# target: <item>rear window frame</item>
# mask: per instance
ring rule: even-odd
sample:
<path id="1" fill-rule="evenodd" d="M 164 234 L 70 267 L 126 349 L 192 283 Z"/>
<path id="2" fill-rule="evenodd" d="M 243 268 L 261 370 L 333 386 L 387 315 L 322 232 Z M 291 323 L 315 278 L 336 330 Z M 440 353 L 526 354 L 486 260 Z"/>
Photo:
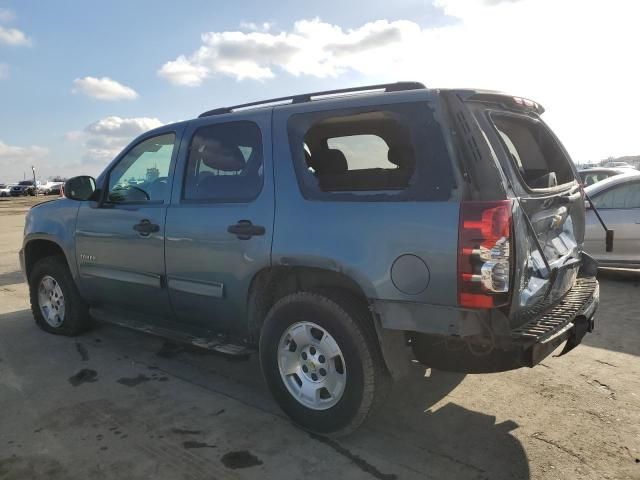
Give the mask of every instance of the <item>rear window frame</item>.
<path id="1" fill-rule="evenodd" d="M 551 128 L 537 115 L 535 117 L 530 114 L 526 114 L 509 110 L 490 108 L 485 108 L 484 112 L 487 122 L 490 126 L 494 135 L 501 147 L 503 156 L 509 164 L 510 168 L 517 177 L 519 185 L 522 188 L 529 194 L 543 194 L 552 193 L 569 189 L 575 183 L 582 184 L 576 178 L 577 173 L 571 157 Z M 573 177 L 571 181 L 556 185 L 555 187 L 539 188 L 532 188 L 522 176 L 518 167 L 509 153 L 509 149 L 501 135 L 494 121 L 494 116 L 510 117 L 528 121 L 542 126 L 549 134 L 551 138 L 566 158 L 569 167 L 573 174 Z"/>
<path id="2" fill-rule="evenodd" d="M 325 110 L 321 109 L 305 111 L 291 114 L 286 120 L 287 141 L 297 183 L 300 192 L 305 200 L 316 201 L 343 202 L 413 202 L 418 201 L 433 202 L 450 201 L 454 199 L 459 187 L 454 164 L 455 160 L 449 149 L 448 140 L 435 104 L 429 101 L 419 100 L 418 101 L 374 104 L 365 106 L 348 106 Z M 304 136 L 316 122 L 335 116 L 346 116 L 378 111 L 390 111 L 401 114 L 403 108 L 421 106 L 431 115 L 426 124 L 418 124 L 418 122 L 409 122 L 412 145 L 416 154 L 416 167 L 408 186 L 404 189 L 325 191 L 311 187 L 305 179 L 307 168 L 303 153 L 304 147 L 297 149 L 298 142 L 294 140 L 299 136 L 304 146 Z M 414 134 L 419 127 L 431 129 L 430 133 L 437 134 L 439 145 L 426 142 L 426 151 L 436 167 L 441 158 L 446 159 L 446 172 L 449 182 L 448 189 L 435 189 L 416 196 L 412 190 L 419 175 L 418 165 L 420 154 Z M 297 132 L 298 126 L 305 124 L 307 118 L 315 118 L 302 133 Z M 417 141 L 425 141 L 422 135 Z"/>

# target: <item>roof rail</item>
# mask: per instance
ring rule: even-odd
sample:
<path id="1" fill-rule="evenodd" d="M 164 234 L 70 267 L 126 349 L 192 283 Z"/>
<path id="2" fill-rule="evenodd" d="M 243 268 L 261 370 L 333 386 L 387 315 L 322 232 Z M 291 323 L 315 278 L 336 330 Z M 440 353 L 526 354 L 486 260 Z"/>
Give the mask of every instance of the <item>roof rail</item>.
<path id="1" fill-rule="evenodd" d="M 265 105 L 285 103 L 292 104 L 310 102 L 313 98 L 353 93 L 376 91 L 382 90 L 386 92 L 393 92 L 410 90 L 425 89 L 425 85 L 419 82 L 397 82 L 395 83 L 380 84 L 365 86 L 316 92 L 269 99 L 210 110 L 199 115 L 199 118 L 229 113 L 237 110 Z"/>

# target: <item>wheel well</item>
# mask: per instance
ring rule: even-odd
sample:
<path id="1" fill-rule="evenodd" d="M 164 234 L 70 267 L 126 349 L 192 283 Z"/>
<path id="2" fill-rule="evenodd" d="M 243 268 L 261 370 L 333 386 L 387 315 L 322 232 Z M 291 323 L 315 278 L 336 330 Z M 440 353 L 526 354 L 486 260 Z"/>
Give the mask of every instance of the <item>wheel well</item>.
<path id="1" fill-rule="evenodd" d="M 33 266 L 41 259 L 47 257 L 60 255 L 66 260 L 66 258 L 62 249 L 59 245 L 52 241 L 48 240 L 31 240 L 25 247 L 25 267 L 27 278 L 30 276 Z"/>
<path id="2" fill-rule="evenodd" d="M 254 278 L 249 289 L 248 306 L 248 328 L 251 341 L 257 343 L 264 319 L 271 308 L 279 299 L 291 293 L 299 291 L 313 291 L 330 289 L 342 291 L 363 302 L 364 306 L 368 305 L 368 299 L 360 287 L 353 279 L 343 274 L 325 269 L 306 267 L 275 267 L 261 270 Z"/>

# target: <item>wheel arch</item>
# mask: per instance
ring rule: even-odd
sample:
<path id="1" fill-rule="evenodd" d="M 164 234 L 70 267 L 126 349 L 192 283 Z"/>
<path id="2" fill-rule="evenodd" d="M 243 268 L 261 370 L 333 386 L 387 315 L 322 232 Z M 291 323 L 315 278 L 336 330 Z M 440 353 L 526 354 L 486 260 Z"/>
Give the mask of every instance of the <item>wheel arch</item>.
<path id="1" fill-rule="evenodd" d="M 398 330 L 390 330 L 384 329 L 364 289 L 356 280 L 341 272 L 314 267 L 304 267 L 298 266 L 292 267 L 278 266 L 266 268 L 256 273 L 252 280 L 248 293 L 247 316 L 249 339 L 251 343 L 258 344 L 264 320 L 271 307 L 281 298 L 288 294 L 300 291 L 334 291 L 360 302 L 362 309 L 366 308 L 371 325 L 381 351 L 385 366 L 394 379 L 399 379 L 406 376 L 411 363 L 411 352 L 406 343 L 405 332 Z"/>
<path id="2" fill-rule="evenodd" d="M 288 294 L 300 291 L 340 290 L 359 300 L 368 307 L 369 301 L 364 289 L 353 279 L 344 273 L 316 267 L 296 266 L 276 266 L 263 269 L 254 275 L 249 288 L 248 297 L 248 329 L 251 339 L 256 341 L 259 337 L 263 321 L 271 307 L 281 298 Z"/>
<path id="3" fill-rule="evenodd" d="M 63 248 L 58 242 L 49 238 L 41 238 L 37 237 L 28 240 L 24 246 L 24 259 L 25 273 L 28 280 L 35 264 L 43 258 L 51 256 L 62 256 L 69 267 L 71 272 L 75 272 L 67 257 Z"/>

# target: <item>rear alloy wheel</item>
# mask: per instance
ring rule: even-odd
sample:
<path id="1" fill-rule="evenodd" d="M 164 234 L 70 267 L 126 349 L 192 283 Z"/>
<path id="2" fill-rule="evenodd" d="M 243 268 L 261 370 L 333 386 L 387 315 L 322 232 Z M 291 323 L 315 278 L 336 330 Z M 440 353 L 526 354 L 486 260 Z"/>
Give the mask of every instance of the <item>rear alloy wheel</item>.
<path id="1" fill-rule="evenodd" d="M 298 292 L 282 298 L 272 307 L 265 320 L 260 337 L 260 353 L 261 365 L 265 379 L 277 403 L 292 420 L 303 428 L 318 434 L 336 436 L 348 434 L 360 426 L 383 396 L 384 387 L 388 384 L 388 375 L 384 366 L 376 335 L 365 304 L 349 296 L 342 295 L 338 292 L 325 294 L 306 292 Z"/>
<path id="2" fill-rule="evenodd" d="M 305 406 L 314 410 L 324 410 L 332 407 L 338 403 L 344 393 L 347 377 L 344 357 L 336 341 L 329 333 L 317 324 L 310 322 L 297 322 L 287 329 L 281 338 L 278 349 L 278 365 L 281 379 L 292 396 Z"/>
<path id="3" fill-rule="evenodd" d="M 37 261 L 30 272 L 29 283 L 31 306 L 32 312 L 38 326 L 47 332 L 70 336 L 76 335 L 90 328 L 91 322 L 87 306 L 81 297 L 78 291 L 65 260 L 63 256 L 50 256 Z"/>

